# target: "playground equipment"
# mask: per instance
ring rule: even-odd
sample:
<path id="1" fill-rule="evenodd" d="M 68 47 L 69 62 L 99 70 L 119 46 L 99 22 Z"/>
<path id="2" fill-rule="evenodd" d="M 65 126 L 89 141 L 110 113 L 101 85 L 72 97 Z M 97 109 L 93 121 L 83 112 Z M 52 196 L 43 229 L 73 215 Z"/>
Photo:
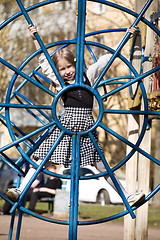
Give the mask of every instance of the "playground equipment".
<path id="1" fill-rule="evenodd" d="M 37 169 L 33 176 L 19 198 L 18 202 L 14 203 L 8 199 L 4 195 L 0 193 L 1 197 L 13 205 L 11 210 L 12 216 L 8 240 L 11 239 L 16 208 L 20 208 L 16 239 L 19 240 L 22 216 L 22 211 L 42 220 L 59 224 L 65 224 L 69 225 L 69 234 L 68 239 L 77 239 L 77 229 L 78 225 L 83 225 L 96 224 L 110 221 L 123 216 L 129 213 L 133 219 L 135 217 L 134 210 L 152 198 L 160 190 L 160 184 L 138 205 L 131 208 L 127 201 L 114 176 L 113 172 L 123 166 L 131 157 L 135 152 L 139 152 L 149 160 L 153 161 L 155 164 L 160 165 L 160 161 L 149 154 L 139 147 L 144 136 L 148 123 L 148 118 L 150 115 L 159 117 L 160 111 L 152 111 L 148 109 L 148 103 L 146 91 L 142 80 L 146 77 L 160 70 L 159 64 L 146 72 L 142 72 L 138 73 L 132 64 L 132 61 L 129 62 L 120 52 L 130 36 L 130 33 L 126 33 L 116 50 L 99 43 L 87 41 L 87 37 L 101 32 L 101 31 L 85 34 L 86 0 L 79 0 L 78 4 L 77 39 L 68 40 L 51 43 L 45 46 L 37 32 L 35 35 L 41 47 L 41 48 L 30 55 L 18 68 L 1 58 L 0 62 L 5 66 L 14 72 L 13 76 L 10 82 L 6 96 L 5 102 L 0 104 L 1 110 L 5 110 L 5 115 L 0 114 L 1 121 L 8 129 L 12 142 L 0 149 L 1 159 L 10 166 L 21 176 L 23 173 L 22 166 L 26 161 L 30 163 Z M 26 192 L 38 174 L 41 170 L 45 173 L 59 177 L 71 179 L 70 206 L 69 217 L 69 221 L 50 219 L 34 213 L 23 207 L 21 202 Z M 79 179 L 88 179 L 102 177 L 108 173 L 110 175 L 123 201 L 126 206 L 126 210 L 113 216 L 108 217 L 91 221 L 78 221 L 78 191 Z M 64 92 L 78 86 L 88 89 L 93 94 L 97 101 L 99 109 L 99 114 L 95 123 L 91 128 L 84 132 L 79 132 L 75 133 L 63 127 L 58 120 L 58 115 L 56 110 L 60 97 Z M 126 114 L 143 115 L 144 117 L 141 131 L 137 142 L 134 144 L 103 124 L 102 119 L 104 114 Z M 92 132 L 98 127 L 100 127 L 124 143 L 132 148 L 132 149 L 122 161 L 114 167 L 110 168 L 106 160 L 95 141 Z M 72 44 L 76 46 L 76 79 L 73 85 L 66 86 L 59 76 L 47 50 L 53 47 L 65 47 Z M 79 177 L 79 167 L 80 159 L 79 155 L 80 149 L 79 145 L 81 136 L 86 134 L 89 135 L 97 150 L 106 168 L 106 172 L 98 174 L 94 176 Z M 92 56 L 91 46 L 95 46 L 109 51 L 113 54 L 103 71 L 97 79 L 92 87 L 87 86 L 83 84 L 83 69 L 84 63 L 82 60 L 84 57 L 84 50 L 85 44 Z M 64 134 L 68 134 L 72 136 L 72 155 L 71 176 L 64 176 L 50 172 L 43 167 L 57 145 L 61 140 Z M 103 100 L 126 88 L 130 87 L 136 82 L 142 92 L 143 105 L 144 110 L 122 110 L 104 109 Z M 32 59 L 43 51 L 49 63 L 56 75 L 61 85 L 62 89 L 56 94 L 49 90 L 46 86 L 49 82 L 39 71 L 39 66 L 28 75 L 22 71 Z M 56 125 L 59 127 L 61 132 L 57 140 L 39 166 L 29 158 L 32 154 L 46 138 L 51 128 Z M 25 134 L 11 118 L 10 114 L 13 108 L 20 109 L 25 109 L 29 115 L 35 118 L 41 125 L 38 129 Z M 152 0 L 148 0 L 139 14 L 117 4 L 104 0 L 100 0 L 96 2 L 107 5 L 125 12 L 135 17 L 135 20 L 132 25 L 134 27 L 141 21 L 153 30 L 160 37 L 160 32 L 153 23 L 142 17 L 152 2 Z M 23 89 L 26 84 L 32 84 L 39 89 L 48 95 L 53 97 L 52 105 L 48 104 L 36 105 L 23 93 Z M 15 19 L 23 15 L 27 23 L 33 25 L 31 18 L 29 16 L 28 12 L 45 5 L 58 2 L 54 0 L 40 2 L 27 8 L 25 8 L 20 0 L 17 1 L 20 11 L 9 18 L 0 25 L 1 30 Z M 105 74 L 117 57 L 121 59 L 128 67 L 132 74 L 114 79 L 103 79 Z M 15 146 L 21 155 L 21 156 L 15 163 L 9 158 L 5 151 Z M 98 92 L 98 88 L 105 85 L 117 83 L 120 85 L 113 90 L 102 95 Z M 104 30 L 104 32 L 119 31 L 121 29 Z M 31 138 L 39 133 L 40 135 L 35 141 Z M 21 143 L 25 144 L 27 150 L 23 150 Z M 22 76 L 20 82 L 18 76 Z"/>

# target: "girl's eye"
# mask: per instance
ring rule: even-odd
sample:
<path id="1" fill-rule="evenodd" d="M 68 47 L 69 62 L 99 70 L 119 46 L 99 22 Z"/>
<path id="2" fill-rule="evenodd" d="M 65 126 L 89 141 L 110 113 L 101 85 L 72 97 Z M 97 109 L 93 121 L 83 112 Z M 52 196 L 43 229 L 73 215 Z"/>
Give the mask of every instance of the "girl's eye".
<path id="1" fill-rule="evenodd" d="M 71 68 L 72 66 L 73 65 L 68 65 L 67 68 Z"/>
<path id="2" fill-rule="evenodd" d="M 64 71 L 64 68 L 60 68 L 59 71 Z"/>

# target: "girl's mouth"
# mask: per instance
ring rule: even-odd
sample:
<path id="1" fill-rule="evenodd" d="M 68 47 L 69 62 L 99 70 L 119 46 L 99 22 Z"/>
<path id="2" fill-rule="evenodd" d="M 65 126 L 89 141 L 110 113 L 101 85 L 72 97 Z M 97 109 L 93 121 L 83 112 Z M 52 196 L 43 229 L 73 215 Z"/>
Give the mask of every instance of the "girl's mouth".
<path id="1" fill-rule="evenodd" d="M 73 79 L 73 74 L 69 74 L 65 76 L 65 79 L 70 79 L 68 80 Z"/>

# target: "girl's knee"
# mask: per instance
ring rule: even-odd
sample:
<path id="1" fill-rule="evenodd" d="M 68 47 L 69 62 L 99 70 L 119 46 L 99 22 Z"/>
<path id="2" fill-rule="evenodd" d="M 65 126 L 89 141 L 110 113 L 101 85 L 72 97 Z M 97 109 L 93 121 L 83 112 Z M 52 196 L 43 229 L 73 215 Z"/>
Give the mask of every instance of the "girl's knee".
<path id="1" fill-rule="evenodd" d="M 95 168 L 101 172 L 107 171 L 106 170 L 106 169 L 102 161 L 98 161 L 100 162 L 94 162 L 94 166 L 97 167 Z"/>

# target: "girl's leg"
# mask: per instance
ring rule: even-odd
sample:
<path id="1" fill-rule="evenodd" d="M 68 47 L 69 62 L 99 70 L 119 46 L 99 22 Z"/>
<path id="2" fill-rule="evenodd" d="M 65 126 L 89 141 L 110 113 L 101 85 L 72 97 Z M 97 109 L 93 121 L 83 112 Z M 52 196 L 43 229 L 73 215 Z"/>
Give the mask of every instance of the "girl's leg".
<path id="1" fill-rule="evenodd" d="M 15 189 L 17 188 L 12 188 L 8 190 L 6 194 L 9 199 L 15 202 L 16 201 L 17 201 L 21 193 L 24 189 L 35 172 L 36 170 L 35 168 L 31 167 L 22 181 L 22 182 L 19 187 L 20 188 Z M 38 160 L 38 161 L 36 162 L 39 166 L 41 162 L 41 160 Z M 51 162 L 48 161 L 46 165 L 48 166 Z"/>
<path id="2" fill-rule="evenodd" d="M 22 192 L 31 178 L 35 172 L 36 170 L 36 169 L 32 167 L 30 168 L 29 169 L 26 175 L 22 181 L 18 189 Z M 39 159 L 37 162 L 38 166 L 41 162 Z"/>
<path id="3" fill-rule="evenodd" d="M 114 175 L 122 191 L 127 199 L 128 203 L 129 201 L 130 206 L 133 206 L 137 204 L 143 200 L 145 199 L 145 193 L 144 195 L 143 191 L 133 194 L 129 194 L 124 188 L 119 180 L 116 176 L 114 173 Z M 102 161 L 98 161 L 100 162 L 94 162 L 94 166 L 101 172 L 102 172 L 106 171 L 106 169 Z M 108 173 L 108 175 L 104 176 L 105 180 L 114 188 L 117 193 L 118 193 L 118 192 L 111 178 Z"/>
<path id="4" fill-rule="evenodd" d="M 94 162 L 94 166 L 97 167 L 95 168 L 101 172 L 107 171 L 106 170 L 106 169 L 102 161 L 98 161 L 100 162 Z M 114 175 L 114 176 L 116 179 L 120 187 L 126 198 L 129 197 L 130 194 L 128 193 L 122 185 L 121 183 L 115 174 Z M 114 189 L 118 194 L 118 192 L 110 176 L 109 175 L 108 173 L 105 177 L 104 175 L 105 180 L 113 187 L 111 188 L 115 188 Z"/>

